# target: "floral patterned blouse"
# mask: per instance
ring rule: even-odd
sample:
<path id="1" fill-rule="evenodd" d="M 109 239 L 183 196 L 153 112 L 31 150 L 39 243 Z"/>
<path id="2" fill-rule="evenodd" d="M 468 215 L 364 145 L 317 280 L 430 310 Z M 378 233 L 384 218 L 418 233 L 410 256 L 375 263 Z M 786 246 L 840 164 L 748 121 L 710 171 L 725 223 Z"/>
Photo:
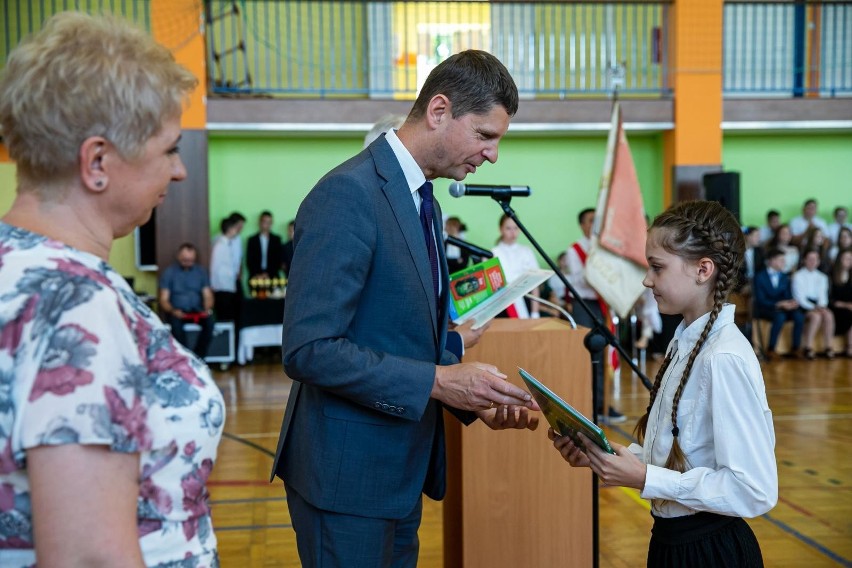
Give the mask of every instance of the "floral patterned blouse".
<path id="1" fill-rule="evenodd" d="M 112 452 L 139 453 L 140 461 L 137 515 L 139 544 L 147 566 L 178 568 L 211 568 L 219 565 L 205 484 L 212 469 L 224 423 L 223 398 L 204 363 L 174 340 L 167 327 L 140 301 L 122 277 L 99 258 L 25 230 L 0 222 L 0 567 L 35 566 L 26 449 L 47 445 L 88 444 L 109 446 Z"/>

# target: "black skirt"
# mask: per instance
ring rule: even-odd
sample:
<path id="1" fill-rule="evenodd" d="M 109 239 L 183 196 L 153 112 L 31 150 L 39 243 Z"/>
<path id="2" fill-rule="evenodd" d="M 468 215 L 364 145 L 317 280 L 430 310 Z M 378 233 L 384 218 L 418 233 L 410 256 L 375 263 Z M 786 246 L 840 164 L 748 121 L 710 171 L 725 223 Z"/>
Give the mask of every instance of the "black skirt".
<path id="1" fill-rule="evenodd" d="M 741 517 L 733 517 L 704 512 L 683 517 L 661 518 L 652 515 L 654 522 L 646 566 L 653 568 L 754 568 L 763 567 L 762 557 L 757 539 L 747 523 Z"/>

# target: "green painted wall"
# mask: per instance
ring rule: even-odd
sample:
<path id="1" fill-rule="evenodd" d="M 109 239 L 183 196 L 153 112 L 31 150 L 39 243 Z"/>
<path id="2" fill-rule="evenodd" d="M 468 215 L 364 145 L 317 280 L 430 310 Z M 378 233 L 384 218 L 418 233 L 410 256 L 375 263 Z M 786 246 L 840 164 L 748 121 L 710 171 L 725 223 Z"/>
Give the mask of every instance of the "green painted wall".
<path id="1" fill-rule="evenodd" d="M 829 221 L 836 206 L 845 206 L 852 209 L 852 133 L 831 134 L 747 134 L 725 135 L 723 143 L 723 162 L 725 170 L 740 171 L 742 220 L 746 224 L 759 226 L 765 224 L 765 214 L 770 209 L 777 209 L 781 214 L 782 220 L 786 221 L 799 214 L 804 200 L 812 197 L 818 200 L 820 216 Z"/>
<path id="2" fill-rule="evenodd" d="M 0 162 L 0 215 L 3 215 L 12 205 L 15 195 L 16 182 L 15 177 L 15 167 L 13 163 L 9 162 Z"/>
<path id="3" fill-rule="evenodd" d="M 284 233 L 288 220 L 294 217 L 301 200 L 323 174 L 361 149 L 362 137 L 323 138 L 273 137 L 257 138 L 218 137 L 210 134 L 210 215 L 213 235 L 220 220 L 234 210 L 242 212 L 248 219 L 245 236 L 256 232 L 256 218 L 263 209 L 269 209 L 275 215 L 275 231 Z M 595 206 L 604 157 L 606 140 L 604 136 L 528 138 L 510 135 L 500 143 L 498 163 L 484 165 L 477 174 L 468 177 L 465 182 L 523 185 L 530 185 L 534 191 L 530 198 L 516 198 L 512 203 L 521 220 L 541 243 L 547 252 L 555 256 L 580 235 L 575 216 L 583 208 Z M 495 242 L 498 234 L 497 224 L 502 212 L 498 204 L 487 198 L 473 197 L 454 199 L 447 194 L 448 179 L 436 182 L 436 193 L 446 214 L 459 216 L 468 226 L 467 239 L 488 248 Z M 633 136 L 630 140 L 649 215 L 658 213 L 662 206 L 662 148 L 660 135 Z"/>
<path id="4" fill-rule="evenodd" d="M 256 215 L 268 207 L 276 216 L 276 232 L 285 233 L 287 221 L 294 217 L 303 197 L 323 174 L 361 149 L 361 136 L 331 138 L 279 137 L 225 137 L 211 132 L 209 146 L 211 235 L 216 233 L 219 220 L 234 210 L 241 211 L 248 219 L 245 237 L 256 231 Z M 768 208 L 778 209 L 785 220 L 797 215 L 805 198 L 818 198 L 822 216 L 828 218 L 836 205 L 852 206 L 852 134 L 727 135 L 723 141 L 724 168 L 741 172 L 743 223 L 761 225 Z M 595 204 L 605 145 L 604 136 L 531 138 L 510 135 L 501 143 L 498 164 L 487 164 L 466 182 L 531 185 L 534 194 L 529 198 L 516 198 L 512 203 L 520 217 L 542 243 L 546 251 L 554 256 L 579 236 L 575 215 L 582 209 Z M 445 213 L 460 216 L 468 226 L 468 240 L 490 248 L 497 236 L 497 221 L 502 211 L 491 199 L 470 197 L 455 200 L 446 193 L 449 182 L 442 179 L 435 188 Z M 652 216 L 662 211 L 662 147 L 660 135 L 633 135 L 630 140 L 648 214 Z M 135 271 L 132 236 L 115 242 L 110 261 L 120 273 L 137 277 L 137 289 L 153 293 L 157 285 L 152 274 Z M 7 211 L 14 197 L 14 164 L 0 162 L 0 216 Z"/>

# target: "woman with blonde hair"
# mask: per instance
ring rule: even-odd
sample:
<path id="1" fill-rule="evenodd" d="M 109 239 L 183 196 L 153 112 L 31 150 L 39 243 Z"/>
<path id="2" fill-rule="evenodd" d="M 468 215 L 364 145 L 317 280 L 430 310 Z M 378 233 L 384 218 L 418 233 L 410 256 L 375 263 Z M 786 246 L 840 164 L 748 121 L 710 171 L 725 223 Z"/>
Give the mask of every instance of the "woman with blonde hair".
<path id="1" fill-rule="evenodd" d="M 0 495 L 5 520 L 0 527 L 0 566 L 178 566 L 211 567 L 219 565 L 206 488 L 224 423 L 223 399 L 204 363 L 174 340 L 168 329 L 106 262 L 114 240 L 146 222 L 167 194 L 170 182 L 183 180 L 187 174 L 178 152 L 182 105 L 198 80 L 146 34 L 119 20 L 68 12 L 52 16 L 42 30 L 12 50 L 0 81 L 0 129 L 17 168 L 17 193 L 13 205 L 0 222 Z"/>

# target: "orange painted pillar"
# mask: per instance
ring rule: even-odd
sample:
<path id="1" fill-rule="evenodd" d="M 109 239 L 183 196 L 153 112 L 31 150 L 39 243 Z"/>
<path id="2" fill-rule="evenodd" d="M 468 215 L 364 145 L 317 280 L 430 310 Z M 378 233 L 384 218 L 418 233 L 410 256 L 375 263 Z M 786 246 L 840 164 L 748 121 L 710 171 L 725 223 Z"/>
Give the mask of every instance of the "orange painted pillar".
<path id="1" fill-rule="evenodd" d="M 664 159 L 664 206 L 683 199 L 702 197 L 701 178 L 704 173 L 721 170 L 723 92 L 722 88 L 723 0 L 674 0 L 669 9 L 669 76 L 674 95 L 674 129 L 663 136 Z"/>
<path id="2" fill-rule="evenodd" d="M 201 258 L 209 258 L 210 229 L 209 218 L 209 197 L 207 112 L 206 103 L 207 83 L 203 4 L 197 0 L 149 0 L 151 31 L 154 38 L 173 53 L 177 62 L 193 72 L 200 84 L 192 93 L 182 115 L 182 138 L 180 144 L 180 154 L 187 171 L 187 178 L 179 182 L 163 204 L 155 210 L 156 243 L 157 265 L 163 267 L 171 263 L 179 244 L 185 242 L 195 243 Z M 185 223 L 188 218 L 193 218 L 194 223 Z"/>
<path id="3" fill-rule="evenodd" d="M 197 129 L 202 130 L 206 128 L 206 77 L 205 41 L 203 33 L 203 3 L 193 0 L 150 0 L 150 11 L 151 32 L 153 37 L 172 52 L 178 62 L 190 70 L 199 79 L 199 85 L 192 94 L 189 103 L 182 116 L 182 128 L 187 129 Z"/>

